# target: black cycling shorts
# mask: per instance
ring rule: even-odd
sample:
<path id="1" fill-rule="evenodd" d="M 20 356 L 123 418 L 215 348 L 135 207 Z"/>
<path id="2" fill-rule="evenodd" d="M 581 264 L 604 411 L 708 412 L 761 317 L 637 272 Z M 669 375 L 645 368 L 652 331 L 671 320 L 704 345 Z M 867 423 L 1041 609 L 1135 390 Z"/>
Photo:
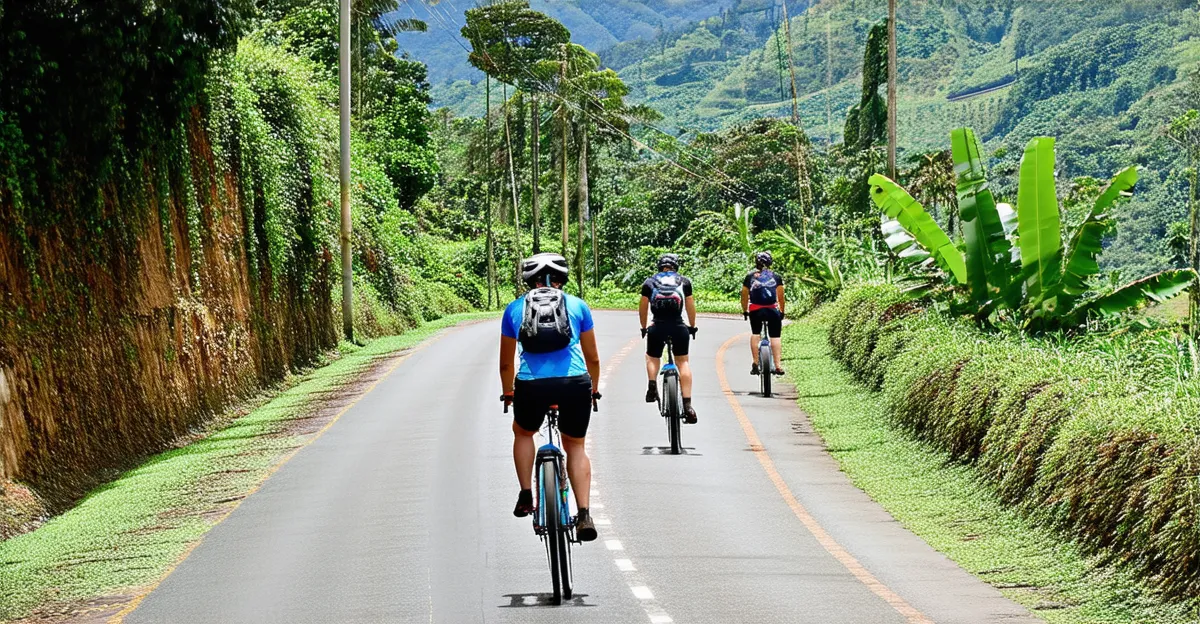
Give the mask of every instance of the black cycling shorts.
<path id="1" fill-rule="evenodd" d="M 766 322 L 768 334 L 769 338 L 780 338 L 782 329 L 782 315 L 778 309 L 772 308 L 764 308 L 749 312 L 749 318 L 753 334 L 761 334 L 763 323 Z"/>
<path id="2" fill-rule="evenodd" d="M 533 380 L 516 380 L 513 395 L 514 422 L 526 431 L 537 432 L 543 424 L 546 413 L 551 405 L 559 405 L 558 429 L 564 435 L 575 438 L 585 438 L 589 426 L 592 409 L 592 383 L 589 374 L 579 376 L 537 379 Z"/>
<path id="3" fill-rule="evenodd" d="M 647 339 L 647 355 L 656 358 L 662 358 L 668 336 L 671 340 L 674 354 L 678 356 L 687 356 L 689 352 L 690 331 L 687 325 L 681 321 L 676 323 L 666 322 L 656 322 L 648 328 Z"/>

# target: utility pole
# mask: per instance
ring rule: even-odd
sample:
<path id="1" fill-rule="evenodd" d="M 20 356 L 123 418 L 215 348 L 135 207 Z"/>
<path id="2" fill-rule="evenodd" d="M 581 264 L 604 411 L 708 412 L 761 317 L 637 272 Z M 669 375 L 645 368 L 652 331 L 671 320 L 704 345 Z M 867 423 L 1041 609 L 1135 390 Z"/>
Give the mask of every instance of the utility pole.
<path id="1" fill-rule="evenodd" d="M 782 1 L 782 13 L 787 46 L 787 56 L 791 81 L 792 113 L 792 121 L 794 128 L 794 149 L 796 161 L 796 167 L 798 202 L 801 222 L 801 233 L 802 243 L 807 246 L 807 211 L 809 203 L 808 198 L 808 183 L 806 179 L 805 164 L 801 147 L 800 136 L 802 128 L 798 107 L 798 97 L 795 68 L 793 57 L 793 46 L 786 0 Z"/>
<path id="2" fill-rule="evenodd" d="M 896 0 L 889 0 L 888 37 L 888 62 L 887 117 L 889 139 L 888 146 L 888 170 L 890 178 L 897 179 L 897 144 L 898 140 L 897 119 L 897 54 L 896 31 Z"/>
<path id="3" fill-rule="evenodd" d="M 342 299 L 343 332 L 346 340 L 353 341 L 353 306 L 351 228 L 350 185 L 351 184 L 350 127 L 351 86 L 350 79 L 351 60 L 350 31 L 351 21 L 350 0 L 340 0 L 339 82 L 340 86 L 340 187 L 341 221 Z"/>
<path id="4" fill-rule="evenodd" d="M 490 310 L 493 300 L 492 296 L 494 290 L 496 295 L 495 304 L 499 304 L 498 286 L 496 282 L 496 274 L 491 190 L 492 186 L 492 166 L 490 100 L 490 74 L 485 74 L 485 144 L 486 196 L 487 226 L 488 280 L 488 304 Z"/>

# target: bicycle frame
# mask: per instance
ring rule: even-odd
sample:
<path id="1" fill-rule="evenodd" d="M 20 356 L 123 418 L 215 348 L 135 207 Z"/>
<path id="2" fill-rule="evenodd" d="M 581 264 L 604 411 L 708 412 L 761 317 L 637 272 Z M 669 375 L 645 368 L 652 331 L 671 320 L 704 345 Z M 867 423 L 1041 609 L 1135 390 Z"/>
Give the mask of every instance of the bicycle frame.
<path id="1" fill-rule="evenodd" d="M 535 533 L 545 539 L 547 535 L 546 510 L 549 503 L 543 499 L 541 484 L 541 466 L 548 461 L 554 463 L 560 486 L 559 500 L 552 503 L 560 506 L 559 518 L 563 519 L 567 532 L 569 541 L 578 543 L 574 534 L 574 519 L 570 513 L 569 496 L 570 488 L 568 476 L 565 469 L 565 455 L 561 448 L 560 435 L 557 428 L 558 410 L 553 408 L 547 412 L 545 425 L 543 429 L 548 441 L 537 450 L 534 475 L 537 481 L 535 487 L 538 497 L 536 511 L 533 515 L 533 524 Z"/>

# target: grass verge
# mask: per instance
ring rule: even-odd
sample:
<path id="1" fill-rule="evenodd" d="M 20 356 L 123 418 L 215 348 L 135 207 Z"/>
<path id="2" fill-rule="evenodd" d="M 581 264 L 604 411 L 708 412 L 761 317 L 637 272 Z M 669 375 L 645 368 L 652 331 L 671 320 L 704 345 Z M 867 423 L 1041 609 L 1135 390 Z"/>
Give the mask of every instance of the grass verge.
<path id="1" fill-rule="evenodd" d="M 329 363 L 290 380 L 283 389 L 251 410 L 195 442 L 151 457 L 142 465 L 90 493 L 78 505 L 35 530 L 0 543 L 0 620 L 10 621 L 30 616 L 60 620 L 111 609 L 132 598 L 129 592 L 155 581 L 267 475 L 274 465 L 318 434 L 321 422 L 333 416 L 327 412 L 357 395 L 356 383 L 404 349 L 415 346 L 438 331 L 466 320 L 488 318 L 497 314 L 484 312 L 449 316 L 395 337 L 380 338 L 362 346 L 344 343 Z"/>
<path id="2" fill-rule="evenodd" d="M 789 380 L 796 385 L 802 407 L 849 478 L 908 528 L 963 567 L 1052 624 L 1196 623 L 1200 618 L 1194 605 L 1164 603 L 1128 573 L 1105 566 L 1043 528 L 1038 527 L 1001 502 L 976 468 L 953 462 L 949 456 L 915 440 L 891 424 L 885 414 L 884 397 L 856 382 L 830 355 L 824 322 L 820 314 L 789 325 L 784 331 L 784 356 Z"/>

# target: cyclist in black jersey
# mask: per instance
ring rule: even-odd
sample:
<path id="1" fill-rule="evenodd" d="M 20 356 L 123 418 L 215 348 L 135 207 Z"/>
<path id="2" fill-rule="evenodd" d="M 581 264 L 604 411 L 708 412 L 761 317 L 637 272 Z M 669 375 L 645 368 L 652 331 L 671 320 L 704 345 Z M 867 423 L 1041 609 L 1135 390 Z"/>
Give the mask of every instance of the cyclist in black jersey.
<path id="1" fill-rule="evenodd" d="M 692 404 L 692 377 L 689 361 L 689 339 L 697 334 L 696 311 L 691 280 L 678 274 L 679 260 L 677 254 L 665 254 L 658 262 L 659 273 L 646 280 L 643 285 L 639 313 L 643 337 L 647 338 L 646 367 L 648 378 L 646 401 L 652 403 L 658 401 L 657 377 L 661 367 L 661 360 L 667 339 L 670 338 L 679 374 L 684 411 L 684 423 L 695 424 L 698 420 Z M 684 323 L 683 312 L 687 312 L 690 326 Z M 652 313 L 653 324 L 646 326 Z"/>

